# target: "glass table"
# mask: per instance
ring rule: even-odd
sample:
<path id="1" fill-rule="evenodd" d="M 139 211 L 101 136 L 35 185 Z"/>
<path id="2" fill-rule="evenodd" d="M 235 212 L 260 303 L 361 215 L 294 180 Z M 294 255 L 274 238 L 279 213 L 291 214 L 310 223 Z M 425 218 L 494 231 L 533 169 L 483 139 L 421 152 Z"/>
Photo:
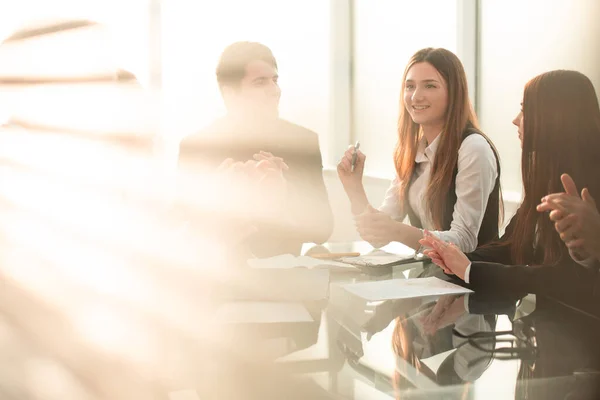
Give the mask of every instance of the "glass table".
<path id="1" fill-rule="evenodd" d="M 330 273 L 329 294 L 321 301 L 303 302 L 312 319 L 280 330 L 274 329 L 277 323 L 268 324 L 272 334 L 253 334 L 251 346 L 282 372 L 314 383 L 333 398 L 358 399 L 385 399 L 398 398 L 439 399 L 599 398 L 600 354 L 600 320 L 595 316 L 549 299 L 496 293 L 481 293 L 388 301 L 368 302 L 345 290 L 344 284 L 363 281 L 416 278 L 433 276 L 450 279 L 435 266 L 422 260 L 392 268 L 390 274 L 374 276 L 359 272 Z M 330 244 L 317 248 L 320 253 L 324 248 L 332 252 L 369 251 L 369 246 L 364 243 Z M 394 252 L 410 252 L 405 248 L 387 249 Z M 311 247 L 307 245 L 303 250 L 308 252 Z"/>

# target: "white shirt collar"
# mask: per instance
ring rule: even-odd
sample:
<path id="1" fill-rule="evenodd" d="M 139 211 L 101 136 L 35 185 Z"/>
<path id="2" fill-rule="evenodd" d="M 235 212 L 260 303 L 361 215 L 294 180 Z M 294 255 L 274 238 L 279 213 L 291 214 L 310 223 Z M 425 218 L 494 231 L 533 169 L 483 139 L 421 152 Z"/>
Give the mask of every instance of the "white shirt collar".
<path id="1" fill-rule="evenodd" d="M 423 136 L 419 144 L 415 158 L 416 163 L 428 162 L 426 161 L 433 162 L 439 144 L 441 133 L 428 145 L 425 137 Z"/>

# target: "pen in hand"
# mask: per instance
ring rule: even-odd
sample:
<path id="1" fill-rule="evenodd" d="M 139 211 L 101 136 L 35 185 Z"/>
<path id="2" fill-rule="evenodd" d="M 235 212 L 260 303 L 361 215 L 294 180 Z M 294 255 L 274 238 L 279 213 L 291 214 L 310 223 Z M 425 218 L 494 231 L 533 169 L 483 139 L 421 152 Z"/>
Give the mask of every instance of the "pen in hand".
<path id="1" fill-rule="evenodd" d="M 361 142 L 357 141 L 354 147 L 354 151 L 352 156 L 351 167 L 351 172 L 354 172 L 357 159 L 357 154 L 360 147 L 360 143 Z"/>

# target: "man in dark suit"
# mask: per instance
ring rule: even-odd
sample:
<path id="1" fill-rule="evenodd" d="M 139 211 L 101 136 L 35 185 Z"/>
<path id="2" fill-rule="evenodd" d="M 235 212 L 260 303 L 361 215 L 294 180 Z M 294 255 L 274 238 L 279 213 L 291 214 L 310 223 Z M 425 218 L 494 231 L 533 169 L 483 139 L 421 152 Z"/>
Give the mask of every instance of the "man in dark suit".
<path id="1" fill-rule="evenodd" d="M 254 220 L 256 231 L 247 241 L 250 250 L 257 256 L 263 257 L 286 253 L 299 254 L 302 242 L 323 243 L 332 234 L 333 218 L 322 174 L 322 162 L 317 133 L 279 118 L 278 107 L 281 93 L 278 83 L 278 70 L 276 61 L 269 48 L 259 43 L 247 42 L 237 42 L 227 47 L 222 54 L 216 70 L 216 75 L 227 112 L 226 116 L 215 121 L 202 131 L 183 140 L 180 146 L 179 164 L 188 168 L 212 170 L 229 158 L 237 162 L 245 162 L 249 160 L 266 160 L 279 166 L 287 184 L 287 195 L 282 206 L 269 218 Z"/>

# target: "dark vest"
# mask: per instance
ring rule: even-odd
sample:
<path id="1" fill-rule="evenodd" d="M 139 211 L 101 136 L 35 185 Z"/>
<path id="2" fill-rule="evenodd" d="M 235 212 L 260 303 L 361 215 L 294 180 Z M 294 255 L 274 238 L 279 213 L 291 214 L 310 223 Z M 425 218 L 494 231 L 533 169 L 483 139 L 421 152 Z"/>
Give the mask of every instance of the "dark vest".
<path id="1" fill-rule="evenodd" d="M 485 212 L 478 235 L 478 246 L 489 243 L 498 238 L 500 205 L 500 167 L 499 158 L 491 142 L 490 145 L 494 153 L 496 160 L 498 175 L 496 179 L 494 187 L 489 197 Z M 454 168 L 453 177 L 448 192 L 448 200 L 445 207 L 442 220 L 442 231 L 450 230 L 455 205 L 457 200 L 456 191 L 456 177 L 458 173 L 458 161 Z M 404 206 L 407 211 L 411 225 L 422 229 L 422 224 L 419 218 L 411 207 L 407 197 L 408 187 L 404 199 Z M 477 129 L 470 127 L 463 134 L 463 140 L 472 134 L 482 134 Z"/>

